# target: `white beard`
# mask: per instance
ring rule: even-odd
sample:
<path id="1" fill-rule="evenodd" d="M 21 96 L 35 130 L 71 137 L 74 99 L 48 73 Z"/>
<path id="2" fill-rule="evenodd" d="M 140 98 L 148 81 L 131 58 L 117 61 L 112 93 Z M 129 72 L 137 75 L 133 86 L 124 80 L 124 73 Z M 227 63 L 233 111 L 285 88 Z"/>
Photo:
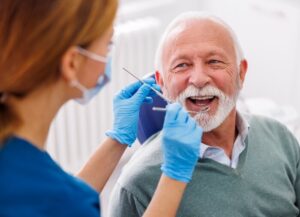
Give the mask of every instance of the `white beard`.
<path id="1" fill-rule="evenodd" d="M 217 110 L 214 115 L 210 115 L 209 111 L 200 111 L 193 117 L 199 124 L 203 129 L 204 132 L 208 132 L 220 126 L 228 116 L 231 111 L 235 107 L 239 92 L 238 88 L 233 96 L 228 96 L 219 89 L 210 85 L 208 85 L 202 88 L 197 88 L 191 84 L 183 91 L 180 94 L 175 100 L 187 109 L 185 103 L 186 99 L 191 96 L 214 96 L 218 97 L 219 104 Z M 167 97 L 170 95 L 166 92 Z"/>

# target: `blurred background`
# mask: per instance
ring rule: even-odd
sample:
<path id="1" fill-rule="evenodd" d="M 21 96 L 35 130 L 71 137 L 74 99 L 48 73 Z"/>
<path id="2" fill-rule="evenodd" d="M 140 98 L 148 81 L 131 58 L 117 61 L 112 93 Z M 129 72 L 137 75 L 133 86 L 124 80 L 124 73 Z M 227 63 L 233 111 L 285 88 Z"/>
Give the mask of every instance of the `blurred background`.
<path id="1" fill-rule="evenodd" d="M 47 146 L 50 153 L 59 163 L 65 169 L 71 173 L 76 173 L 105 137 L 104 132 L 110 128 L 113 122 L 112 101 L 114 94 L 124 86 L 134 81 L 132 77 L 122 70 L 123 66 L 141 77 L 154 71 L 154 55 L 159 38 L 167 24 L 176 16 L 182 12 L 194 10 L 211 12 L 223 19 L 233 28 L 237 35 L 249 64 L 249 68 L 243 90 L 238 104 L 240 109 L 251 113 L 264 115 L 272 117 L 287 125 L 294 134 L 300 140 L 300 5 L 299 0 L 173 0 L 121 0 L 117 18 L 115 22 L 114 46 L 112 56 L 112 82 L 86 107 L 78 105 L 73 102 L 67 103 L 59 113 L 51 128 Z M 102 193 L 103 213 L 105 215 L 109 193 L 122 167 L 134 151 L 140 144 L 136 144 L 132 149 L 127 152 L 117 170 L 105 189 Z"/>

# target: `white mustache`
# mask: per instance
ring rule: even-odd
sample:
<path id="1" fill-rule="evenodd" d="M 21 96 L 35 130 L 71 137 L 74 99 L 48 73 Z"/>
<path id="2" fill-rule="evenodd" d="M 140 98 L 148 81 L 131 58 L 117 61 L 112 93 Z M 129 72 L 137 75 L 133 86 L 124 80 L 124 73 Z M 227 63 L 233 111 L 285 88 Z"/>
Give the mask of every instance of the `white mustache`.
<path id="1" fill-rule="evenodd" d="M 202 88 L 198 88 L 192 85 L 189 85 L 184 91 L 183 90 L 175 100 L 183 104 L 186 99 L 190 97 L 201 97 L 212 96 L 217 97 L 221 99 L 226 99 L 228 96 L 225 94 L 219 89 L 213 86 L 209 85 Z"/>

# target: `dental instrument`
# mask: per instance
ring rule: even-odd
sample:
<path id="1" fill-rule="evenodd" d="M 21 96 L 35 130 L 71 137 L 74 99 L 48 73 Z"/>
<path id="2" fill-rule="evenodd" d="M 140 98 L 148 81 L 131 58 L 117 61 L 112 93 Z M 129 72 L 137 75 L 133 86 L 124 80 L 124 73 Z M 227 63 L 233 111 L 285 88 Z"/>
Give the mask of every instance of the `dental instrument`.
<path id="1" fill-rule="evenodd" d="M 164 96 L 163 95 L 163 94 L 148 84 L 143 81 L 143 80 L 139 78 L 131 72 L 125 68 L 123 67 L 122 69 L 128 73 L 136 79 L 142 83 L 148 86 L 152 90 L 160 97 L 164 100 L 169 104 L 173 102 L 171 101 Z"/>
<path id="2" fill-rule="evenodd" d="M 155 111 L 167 111 L 167 109 L 166 108 L 158 107 L 152 107 L 152 110 Z M 199 112 L 187 110 L 185 110 L 189 113 L 197 114 Z"/>

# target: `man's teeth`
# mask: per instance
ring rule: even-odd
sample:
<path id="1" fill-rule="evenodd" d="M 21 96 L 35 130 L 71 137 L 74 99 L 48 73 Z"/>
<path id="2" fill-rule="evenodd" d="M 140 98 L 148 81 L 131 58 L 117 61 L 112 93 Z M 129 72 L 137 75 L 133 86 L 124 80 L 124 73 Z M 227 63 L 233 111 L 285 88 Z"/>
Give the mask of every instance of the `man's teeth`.
<path id="1" fill-rule="evenodd" d="M 203 100 L 212 99 L 215 97 L 213 96 L 191 96 L 190 98 L 193 100 Z"/>

